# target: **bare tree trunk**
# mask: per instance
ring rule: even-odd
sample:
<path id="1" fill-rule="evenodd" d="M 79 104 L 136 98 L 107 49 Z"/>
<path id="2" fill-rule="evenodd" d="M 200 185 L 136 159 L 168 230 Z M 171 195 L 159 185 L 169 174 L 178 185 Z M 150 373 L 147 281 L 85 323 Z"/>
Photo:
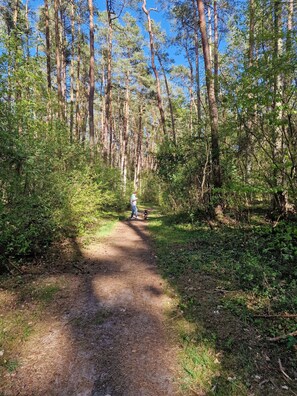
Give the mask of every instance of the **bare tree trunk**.
<path id="1" fill-rule="evenodd" d="M 293 25 L 292 20 L 293 22 L 294 4 L 294 0 L 289 0 L 288 9 L 287 29 L 287 50 L 289 50 L 291 49 L 292 41 L 292 37 Z"/>
<path id="2" fill-rule="evenodd" d="M 134 187 L 136 190 L 139 186 L 139 179 L 142 161 L 142 150 L 143 130 L 143 120 L 142 122 L 143 117 L 143 113 L 144 109 L 143 105 L 140 100 L 138 111 L 139 118 L 138 121 L 138 132 L 137 137 L 136 154 L 136 158 L 134 172 Z"/>
<path id="3" fill-rule="evenodd" d="M 189 89 L 190 103 L 190 113 L 189 126 L 191 134 L 192 136 L 193 132 L 193 107 L 194 97 L 193 92 L 194 80 L 193 67 L 190 54 L 189 53 L 188 47 L 187 44 L 185 49 L 186 53 L 186 57 L 189 65 L 190 71 L 190 85 Z"/>
<path id="4" fill-rule="evenodd" d="M 103 157 L 106 162 L 107 162 L 108 156 L 108 131 L 106 119 L 106 105 L 105 84 L 105 65 L 103 61 L 102 63 L 102 87 L 101 91 L 102 101 L 101 122 L 101 142 Z M 104 59 L 103 54 L 102 55 L 102 59 Z"/>
<path id="5" fill-rule="evenodd" d="M 60 1 L 60 42 L 61 48 L 60 46 L 61 64 L 61 85 L 62 107 L 62 118 L 65 122 L 67 114 L 66 110 L 66 80 L 67 76 L 66 69 L 66 36 L 66 32 L 65 14 L 64 9 L 61 5 L 61 0 Z"/>
<path id="6" fill-rule="evenodd" d="M 80 104 L 81 90 L 80 75 L 81 69 L 81 39 L 80 24 L 80 20 L 79 22 L 78 32 L 77 51 L 77 60 L 76 81 L 76 107 L 75 114 L 76 122 L 75 120 L 76 133 L 76 137 L 77 141 L 80 141 L 81 129 L 81 102 Z"/>
<path id="7" fill-rule="evenodd" d="M 208 21 L 208 37 L 209 55 L 210 61 L 212 64 L 213 58 L 213 48 L 212 31 L 212 26 L 211 9 L 209 3 L 207 7 Z"/>
<path id="8" fill-rule="evenodd" d="M 249 175 L 251 171 L 252 167 L 251 158 L 252 153 L 251 152 L 252 149 L 253 131 L 255 121 L 254 116 L 254 112 L 248 116 L 247 123 L 247 128 L 245 128 L 245 138 L 243 147 L 244 169 L 244 179 L 245 183 L 249 183 Z M 248 59 L 248 66 L 252 67 L 254 62 L 255 42 L 255 4 L 254 0 L 249 0 L 249 38 L 248 55 L 247 53 Z M 252 100 L 252 95 L 250 92 L 247 96 Z M 253 109 L 249 109 L 249 113 L 254 110 Z"/>
<path id="9" fill-rule="evenodd" d="M 46 45 L 46 49 L 47 69 L 47 81 L 48 89 L 50 90 L 52 85 L 51 82 L 51 63 L 50 44 L 50 24 L 49 15 L 48 0 L 45 0 L 45 4 L 44 2 L 45 8 L 45 25 Z"/>
<path id="10" fill-rule="evenodd" d="M 73 137 L 74 115 L 74 67 L 75 45 L 75 11 L 74 0 L 71 0 L 71 38 L 72 42 L 71 47 L 71 56 L 70 77 L 70 142 L 73 142 Z"/>
<path id="11" fill-rule="evenodd" d="M 282 7 L 281 0 L 274 0 L 274 35 L 275 39 L 274 48 L 274 62 L 276 63 L 274 68 L 275 72 L 274 83 L 274 96 L 273 105 L 278 122 L 274 129 L 274 148 L 273 152 L 274 164 L 274 182 L 275 186 L 278 190 L 273 197 L 273 210 L 281 213 L 285 213 L 287 204 L 287 199 L 284 190 L 284 166 L 283 161 L 284 157 L 283 152 L 283 137 L 282 130 L 279 126 L 283 117 L 282 107 L 282 103 L 279 98 L 282 94 L 282 89 L 283 87 L 282 80 L 277 63 L 282 52 L 282 39 L 281 35 L 282 27 Z"/>
<path id="12" fill-rule="evenodd" d="M 89 77 L 89 125 L 90 145 L 92 149 L 94 146 L 94 138 L 95 134 L 94 129 L 94 99 L 95 85 L 94 62 L 94 24 L 93 17 L 94 19 L 93 0 L 88 0 L 89 14 L 89 24 L 90 32 L 89 30 L 90 40 L 90 54 Z"/>
<path id="13" fill-rule="evenodd" d="M 211 134 L 212 172 L 213 186 L 216 188 L 220 188 L 222 185 L 221 173 L 220 160 L 220 154 L 218 134 L 218 111 L 215 93 L 214 80 L 211 66 L 211 62 L 207 34 L 203 0 L 197 0 L 197 5 L 199 14 L 200 22 L 200 29 L 202 41 L 204 59 L 206 79 L 210 117 L 211 130 Z"/>
<path id="14" fill-rule="evenodd" d="M 143 0 L 142 11 L 146 14 L 148 22 L 148 31 L 150 39 L 150 45 L 151 59 L 152 69 L 153 69 L 156 81 L 157 89 L 157 98 L 158 106 L 160 114 L 162 128 L 163 130 L 164 136 L 166 136 L 166 130 L 165 115 L 162 101 L 161 90 L 160 81 L 158 71 L 155 64 L 155 52 L 154 37 L 153 33 L 151 20 L 150 15 L 150 10 L 146 10 L 146 0 Z"/>
<path id="15" fill-rule="evenodd" d="M 54 0 L 54 5 L 55 27 L 55 35 L 56 57 L 56 70 L 57 78 L 58 100 L 58 114 L 60 119 L 62 119 L 62 95 L 61 74 L 61 64 L 60 43 L 60 39 L 59 18 L 59 9 L 60 1 L 58 0 Z"/>
<path id="16" fill-rule="evenodd" d="M 122 148 L 121 169 L 123 179 L 124 191 L 126 191 L 127 179 L 127 163 L 128 141 L 129 122 L 130 100 L 130 93 L 129 80 L 130 80 L 129 76 L 129 72 L 127 72 L 126 77 L 126 91 L 125 96 L 124 113 L 123 117 L 124 121 L 123 127 L 122 144 L 121 143 Z"/>
<path id="17" fill-rule="evenodd" d="M 176 136 L 175 123 L 174 116 L 173 107 L 172 103 L 170 90 L 166 74 L 166 72 L 163 66 L 162 60 L 158 52 L 157 53 L 158 60 L 159 62 L 164 76 L 166 91 L 169 105 L 171 121 L 172 129 L 172 135 L 174 144 L 176 144 Z"/>
<path id="18" fill-rule="evenodd" d="M 195 49 L 195 62 L 196 86 L 197 106 L 197 110 L 198 122 L 200 125 L 202 119 L 201 104 L 200 83 L 199 61 L 199 49 L 198 32 L 199 28 L 198 27 L 198 21 L 197 8 L 195 2 L 195 0 L 192 0 L 193 6 L 195 10 L 195 31 L 194 35 Z M 200 127 L 199 125 L 199 129 L 200 131 Z"/>
<path id="19" fill-rule="evenodd" d="M 29 25 L 29 0 L 26 0 L 25 11 L 26 29 L 26 51 L 27 63 L 30 57 L 30 53 L 29 36 L 30 32 Z"/>
<path id="20" fill-rule="evenodd" d="M 254 56 L 255 35 L 255 7 L 254 0 L 250 0 L 249 7 L 249 17 L 250 21 L 249 26 L 249 50 L 248 54 L 249 64 L 250 68 L 253 64 Z"/>
<path id="21" fill-rule="evenodd" d="M 219 78 L 218 80 L 219 74 L 219 68 L 218 49 L 218 17 L 217 6 L 217 2 L 218 1 L 214 0 L 214 80 L 216 101 L 218 102 L 219 90 Z"/>
<path id="22" fill-rule="evenodd" d="M 108 147 L 108 151 L 109 163 L 112 164 L 112 150 L 113 136 L 112 113 L 112 39 L 113 31 L 111 13 L 110 5 L 108 0 L 106 0 L 107 11 L 108 19 L 108 42 L 107 65 L 107 77 L 105 99 L 105 124 L 106 136 L 108 136 L 109 142 Z"/>
<path id="23" fill-rule="evenodd" d="M 18 19 L 19 9 L 19 0 L 15 0 L 15 4 L 13 16 L 13 20 L 14 28 L 18 27 L 17 26 Z"/>

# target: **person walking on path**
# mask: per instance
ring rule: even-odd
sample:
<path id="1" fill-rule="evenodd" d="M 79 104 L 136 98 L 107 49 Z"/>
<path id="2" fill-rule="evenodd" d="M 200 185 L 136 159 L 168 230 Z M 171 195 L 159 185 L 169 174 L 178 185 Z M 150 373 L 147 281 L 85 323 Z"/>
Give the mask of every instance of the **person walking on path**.
<path id="1" fill-rule="evenodd" d="M 131 215 L 131 219 L 132 219 L 134 215 L 137 219 L 138 215 L 137 206 L 137 191 L 133 192 L 130 198 L 131 210 L 132 210 Z"/>

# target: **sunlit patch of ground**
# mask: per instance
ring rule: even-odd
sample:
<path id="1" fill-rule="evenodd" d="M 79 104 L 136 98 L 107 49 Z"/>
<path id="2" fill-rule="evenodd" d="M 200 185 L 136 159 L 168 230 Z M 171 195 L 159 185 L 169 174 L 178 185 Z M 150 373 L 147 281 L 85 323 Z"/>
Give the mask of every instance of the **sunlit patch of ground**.
<path id="1" fill-rule="evenodd" d="M 178 376 L 178 368 L 175 362 L 179 347 L 172 342 L 172 338 L 165 325 L 164 312 L 170 308 L 173 299 L 164 291 L 164 283 L 156 270 L 153 254 L 148 248 L 144 221 L 133 225 L 128 222 L 119 224 L 118 229 L 114 231 L 113 237 L 100 244 L 92 239 L 90 246 L 80 245 L 75 241 L 69 242 L 65 248 L 64 261 L 55 255 L 43 270 L 40 265 L 40 275 L 23 277 L 18 286 L 15 299 L 11 298 L 11 303 L 5 320 L 14 323 L 4 335 L 6 366 L 2 364 L 1 373 L 4 379 L 0 385 L 0 390 L 7 396 L 11 396 L 46 395 L 64 396 L 73 395 L 135 395 L 172 396 L 178 394 L 175 381 Z M 11 285 L 6 284 L 6 290 L 13 295 L 13 281 Z M 12 343 L 8 344 L 7 334 L 15 336 Z M 17 309 L 11 309 L 15 302 Z M 16 319 L 20 313 L 22 319 Z M 11 358 L 8 363 L 8 352 Z"/>
<path id="2" fill-rule="evenodd" d="M 294 352 L 291 346 L 281 348 L 274 343 L 268 343 L 254 323 L 262 321 L 259 325 L 267 326 L 267 319 L 256 318 L 257 313 L 271 311 L 272 302 L 267 293 L 256 293 L 252 288 L 242 291 L 235 280 L 243 273 L 253 281 L 257 280 L 254 269 L 261 268 L 261 263 L 248 262 L 251 267 L 245 266 L 244 259 L 239 263 L 236 259 L 240 254 L 244 255 L 247 241 L 237 230 L 225 229 L 211 230 L 203 224 L 175 224 L 171 218 L 151 218 L 150 226 L 155 243 L 159 266 L 169 286 L 168 291 L 175 299 L 176 303 L 173 311 L 169 312 L 167 321 L 172 328 L 173 333 L 178 334 L 181 347 L 180 362 L 182 369 L 180 381 L 183 392 L 191 392 L 197 395 L 242 396 L 253 395 L 283 395 L 287 392 L 294 394 L 296 386 L 294 382 Z M 286 318 L 286 328 L 281 327 L 275 328 L 276 334 L 292 331 L 288 324 L 295 319 Z M 285 361 L 285 374 L 280 369 Z M 288 370 L 291 379 L 285 378 Z M 253 323 L 251 320 L 251 315 L 256 315 Z M 274 322 L 281 326 L 281 322 L 274 319 Z M 291 347 L 292 353 L 287 353 Z"/>

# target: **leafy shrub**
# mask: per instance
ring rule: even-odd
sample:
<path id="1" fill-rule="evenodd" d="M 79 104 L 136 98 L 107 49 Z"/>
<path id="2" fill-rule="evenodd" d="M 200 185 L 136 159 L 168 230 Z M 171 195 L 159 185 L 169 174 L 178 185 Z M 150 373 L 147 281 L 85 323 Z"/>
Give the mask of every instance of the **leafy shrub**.
<path id="1" fill-rule="evenodd" d="M 121 209 L 123 203 L 119 172 L 101 165 L 99 158 L 91 162 L 89 151 L 78 143 L 70 143 L 66 126 L 55 120 L 49 125 L 43 115 L 44 109 L 35 109 L 36 112 L 41 111 L 40 118 L 30 115 L 31 109 L 21 105 L 12 112 L 10 108 L 1 107 L 0 116 L 0 184 L 2 193 L 0 200 L 0 271 L 5 268 L 4 262 L 10 257 L 18 257 L 32 255 L 39 253 L 49 245 L 53 239 L 71 235 L 73 236 L 83 232 L 87 225 L 100 216 L 104 211 Z M 21 133 L 19 133 L 20 118 L 23 120 Z M 22 110 L 22 114 L 17 113 Z"/>

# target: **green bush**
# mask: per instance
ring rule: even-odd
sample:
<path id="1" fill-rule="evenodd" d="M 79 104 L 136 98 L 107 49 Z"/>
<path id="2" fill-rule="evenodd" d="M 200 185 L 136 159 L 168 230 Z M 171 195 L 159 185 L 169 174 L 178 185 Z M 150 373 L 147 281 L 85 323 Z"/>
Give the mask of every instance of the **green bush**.
<path id="1" fill-rule="evenodd" d="M 19 104 L 13 111 L 0 103 L 0 184 L 1 188 L 0 205 L 0 271 L 5 269 L 5 260 L 12 257 L 16 258 L 40 253 L 44 249 L 55 239 L 67 236 L 74 236 L 83 232 L 87 225 L 101 216 L 104 211 L 115 210 L 121 210 L 124 203 L 119 172 L 103 165 L 99 158 L 91 158 L 89 151 L 78 143 L 70 143 L 67 127 L 57 120 L 49 124 L 44 116 L 42 106 L 35 111 L 41 111 L 40 117 L 33 117 L 29 114 L 33 110 Z M 20 134 L 20 118 L 23 121 Z"/>

